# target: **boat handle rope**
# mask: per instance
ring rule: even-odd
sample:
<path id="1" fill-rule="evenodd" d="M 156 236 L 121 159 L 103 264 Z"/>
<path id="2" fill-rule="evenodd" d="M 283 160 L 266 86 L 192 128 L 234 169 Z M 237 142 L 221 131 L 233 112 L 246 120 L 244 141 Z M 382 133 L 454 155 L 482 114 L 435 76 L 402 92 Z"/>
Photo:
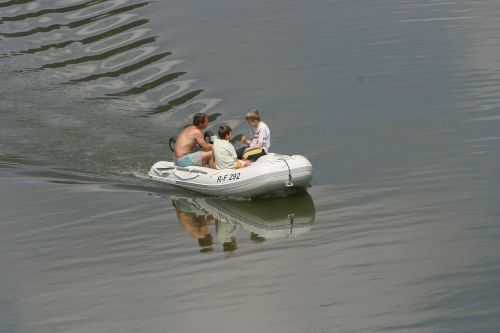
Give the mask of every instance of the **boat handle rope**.
<path id="1" fill-rule="evenodd" d="M 289 177 L 285 184 L 288 187 L 292 187 L 294 186 L 292 180 L 291 171 L 289 166 L 286 160 L 284 159 L 282 159 L 285 163 L 287 166 L 289 174 L 288 175 Z"/>
<path id="2" fill-rule="evenodd" d="M 164 173 L 168 172 L 168 169 L 162 168 L 157 168 L 153 167 L 153 169 L 158 176 L 163 176 Z"/>
<path id="3" fill-rule="evenodd" d="M 178 179 L 185 180 L 190 180 L 196 178 L 200 176 L 200 174 L 207 174 L 207 172 L 200 170 L 195 170 L 185 167 L 173 166 L 175 167 L 159 168 L 153 168 L 157 175 L 162 176 L 164 173 L 170 171 L 168 170 L 173 170 L 172 174 L 178 178 Z M 178 171 L 185 171 L 191 173 L 197 173 L 199 174 L 192 176 L 194 177 L 188 177 L 184 178 L 180 176 L 175 172 Z"/>
<path id="4" fill-rule="evenodd" d="M 177 169 L 175 171 L 174 169 L 173 175 L 179 179 L 182 180 L 191 180 L 196 178 L 200 176 L 200 174 L 197 174 L 192 177 L 186 177 L 184 178 L 180 176 L 176 173 Z"/>

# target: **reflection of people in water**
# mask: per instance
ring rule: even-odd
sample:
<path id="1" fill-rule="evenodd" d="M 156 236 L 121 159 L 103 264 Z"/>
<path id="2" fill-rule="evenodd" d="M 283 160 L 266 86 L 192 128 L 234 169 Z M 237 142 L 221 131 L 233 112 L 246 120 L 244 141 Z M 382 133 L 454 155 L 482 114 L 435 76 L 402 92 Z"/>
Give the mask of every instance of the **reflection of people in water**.
<path id="1" fill-rule="evenodd" d="M 313 201 L 307 201 L 307 197 L 300 197 L 295 201 L 290 198 L 284 200 L 249 202 L 240 202 L 207 198 L 176 198 L 171 202 L 175 208 L 181 226 L 187 234 L 197 240 L 202 252 L 215 251 L 214 242 L 222 245 L 221 250 L 227 253 L 232 253 L 247 242 L 240 243 L 241 239 L 237 241 L 237 234 L 242 232 L 249 236 L 248 243 L 257 245 L 277 238 L 290 237 L 309 231 L 314 219 L 314 206 L 309 204 Z M 288 204 L 294 207 L 298 213 L 289 213 Z"/>
<path id="2" fill-rule="evenodd" d="M 172 200 L 172 203 L 176 210 L 177 215 L 180 224 L 187 234 L 196 239 L 197 239 L 199 244 L 202 248 L 201 252 L 208 252 L 213 250 L 212 248 L 213 242 L 212 235 L 209 233 L 208 226 L 214 222 L 213 216 L 209 215 L 201 215 L 196 213 L 191 205 L 183 201 L 177 200 Z"/>
<path id="3" fill-rule="evenodd" d="M 234 252 L 237 248 L 237 244 L 235 236 L 237 229 L 237 225 L 229 221 L 216 220 L 216 235 L 219 242 L 223 244 L 223 248 L 224 252 Z"/>
<path id="4" fill-rule="evenodd" d="M 252 231 L 250 235 L 250 239 L 253 243 L 258 244 L 260 244 L 264 242 L 266 239 L 264 237 L 260 236 L 257 234 L 253 232 Z"/>

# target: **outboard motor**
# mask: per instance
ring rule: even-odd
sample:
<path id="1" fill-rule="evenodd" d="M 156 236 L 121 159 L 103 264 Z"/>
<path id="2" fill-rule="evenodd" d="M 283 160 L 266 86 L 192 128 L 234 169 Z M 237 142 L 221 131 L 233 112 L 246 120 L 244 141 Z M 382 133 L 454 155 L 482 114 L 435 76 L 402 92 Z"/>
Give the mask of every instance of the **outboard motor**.
<path id="1" fill-rule="evenodd" d="M 204 134 L 204 138 L 207 143 L 212 144 L 213 144 L 214 140 L 214 135 L 212 131 L 208 130 L 206 130 Z"/>

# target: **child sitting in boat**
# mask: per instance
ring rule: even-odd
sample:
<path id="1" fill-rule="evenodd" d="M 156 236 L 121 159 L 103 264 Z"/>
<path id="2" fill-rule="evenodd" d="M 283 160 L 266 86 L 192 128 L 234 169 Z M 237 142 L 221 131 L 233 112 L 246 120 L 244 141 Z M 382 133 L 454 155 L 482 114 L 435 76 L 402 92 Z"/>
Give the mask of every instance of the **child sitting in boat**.
<path id="1" fill-rule="evenodd" d="M 260 157 L 267 154 L 269 150 L 270 144 L 270 130 L 268 126 L 262 121 L 258 110 L 253 109 L 246 113 L 245 119 L 252 130 L 252 139 L 250 140 L 243 135 L 241 139 L 241 143 L 248 146 L 238 149 L 238 158 L 249 159 L 247 160 L 256 161 Z"/>
<path id="2" fill-rule="evenodd" d="M 219 127 L 218 133 L 218 137 L 213 144 L 213 157 L 214 161 L 210 164 L 215 164 L 215 169 L 237 169 L 249 166 L 252 163 L 248 160 L 242 160 L 238 159 L 234 146 L 230 142 L 232 134 L 232 129 L 227 125 L 223 125 Z"/>

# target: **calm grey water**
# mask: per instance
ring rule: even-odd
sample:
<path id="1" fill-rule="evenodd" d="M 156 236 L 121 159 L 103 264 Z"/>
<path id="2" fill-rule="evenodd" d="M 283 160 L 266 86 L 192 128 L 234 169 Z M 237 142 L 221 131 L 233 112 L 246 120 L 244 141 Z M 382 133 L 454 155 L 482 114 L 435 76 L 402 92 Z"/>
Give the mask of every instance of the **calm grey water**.
<path id="1" fill-rule="evenodd" d="M 244 1 L 0 0 L 0 332 L 493 332 L 500 332 L 500 21 L 500 1 L 366 1 Z M 273 133 L 272 151 L 307 156 L 314 165 L 314 180 L 307 192 L 285 197 L 235 201 L 201 196 L 150 182 L 145 175 L 153 162 L 171 157 L 166 144 L 198 111 L 208 112 L 213 127 L 227 122 L 239 133 L 248 131 L 242 117 L 250 107 L 260 108 Z"/>

